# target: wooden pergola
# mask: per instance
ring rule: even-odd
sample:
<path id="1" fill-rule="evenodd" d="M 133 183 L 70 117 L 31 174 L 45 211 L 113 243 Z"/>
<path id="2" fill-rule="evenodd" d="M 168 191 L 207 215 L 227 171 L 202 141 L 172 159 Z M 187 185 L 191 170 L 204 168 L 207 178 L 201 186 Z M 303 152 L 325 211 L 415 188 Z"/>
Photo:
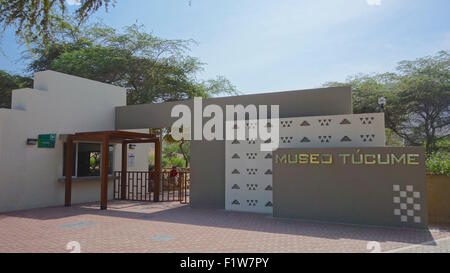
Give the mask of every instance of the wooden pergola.
<path id="1" fill-rule="evenodd" d="M 73 142 L 101 142 L 101 165 L 100 169 L 101 179 L 101 203 L 100 207 L 103 211 L 107 209 L 108 190 L 108 161 L 109 143 L 118 143 L 122 144 L 121 183 L 120 195 L 121 199 L 125 199 L 126 192 L 127 166 L 127 146 L 131 143 L 155 143 L 155 157 L 154 186 L 154 201 L 159 201 L 159 181 L 161 169 L 161 143 L 160 138 L 155 135 L 142 133 L 122 131 L 102 131 L 98 132 L 88 132 L 72 134 L 67 136 L 66 146 L 65 179 L 65 206 L 71 206 L 72 175 L 73 153 Z"/>

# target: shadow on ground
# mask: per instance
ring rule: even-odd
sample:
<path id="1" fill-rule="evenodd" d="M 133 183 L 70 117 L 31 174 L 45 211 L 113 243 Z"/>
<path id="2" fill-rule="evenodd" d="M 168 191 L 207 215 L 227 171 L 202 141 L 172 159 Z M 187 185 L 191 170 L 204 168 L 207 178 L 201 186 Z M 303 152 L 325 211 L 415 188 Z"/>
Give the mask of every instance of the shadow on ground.
<path id="1" fill-rule="evenodd" d="M 150 203 L 119 201 L 113 201 L 109 203 L 108 210 L 102 211 L 97 203 L 77 205 L 70 207 L 56 207 L 23 211 L 3 214 L 0 218 L 9 217 L 29 218 L 43 221 L 47 220 L 68 218 L 86 215 L 96 215 L 108 217 L 117 217 L 142 221 L 154 221 L 201 226 L 229 229 L 244 230 L 261 232 L 325 238 L 334 240 L 345 239 L 385 242 L 398 242 L 412 244 L 422 244 L 435 245 L 433 237 L 429 230 L 410 229 L 379 227 L 317 222 L 289 219 L 281 219 L 259 214 L 226 211 L 215 209 L 205 209 L 195 208 L 177 203 Z"/>

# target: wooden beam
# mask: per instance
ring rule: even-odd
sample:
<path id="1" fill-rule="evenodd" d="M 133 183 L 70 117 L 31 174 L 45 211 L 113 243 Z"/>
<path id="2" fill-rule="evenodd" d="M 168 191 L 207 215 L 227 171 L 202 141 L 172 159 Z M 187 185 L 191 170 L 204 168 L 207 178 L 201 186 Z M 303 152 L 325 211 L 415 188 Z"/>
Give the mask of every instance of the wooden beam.
<path id="1" fill-rule="evenodd" d="M 153 138 L 157 137 L 153 134 L 143 133 L 134 132 L 120 131 L 115 131 L 111 133 L 111 136 L 115 138 Z"/>
<path id="2" fill-rule="evenodd" d="M 71 135 L 70 134 L 67 138 L 66 144 L 66 148 L 65 169 L 65 205 L 66 207 L 71 206 L 71 197 L 72 179 L 72 175 L 73 155 L 73 140 Z"/>
<path id="3" fill-rule="evenodd" d="M 97 132 L 83 132 L 74 134 L 75 138 L 81 137 L 80 138 L 84 137 L 95 138 L 101 138 L 107 136 L 111 139 L 120 139 L 149 138 L 153 138 L 157 137 L 153 134 L 143 133 L 134 132 L 122 131 L 101 131 Z"/>
<path id="4" fill-rule="evenodd" d="M 155 156 L 155 161 L 154 180 L 154 202 L 159 202 L 160 184 L 161 162 L 161 141 L 159 138 L 155 143 L 155 152 L 154 150 Z"/>
<path id="5" fill-rule="evenodd" d="M 151 138 L 147 139 L 128 139 L 124 141 L 125 143 L 129 144 L 146 143 L 155 143 L 160 140 L 159 139 L 159 138 Z"/>
<path id="6" fill-rule="evenodd" d="M 107 209 L 108 189 L 108 165 L 109 143 L 109 137 L 105 136 L 102 143 L 101 156 L 101 199 L 100 197 L 101 203 L 101 210 L 105 210 Z"/>
<path id="7" fill-rule="evenodd" d="M 127 170 L 127 146 L 128 144 L 124 142 L 123 144 L 122 142 L 122 153 L 121 172 L 121 186 L 120 193 L 121 191 L 120 198 L 123 200 L 125 200 L 126 196 Z"/>

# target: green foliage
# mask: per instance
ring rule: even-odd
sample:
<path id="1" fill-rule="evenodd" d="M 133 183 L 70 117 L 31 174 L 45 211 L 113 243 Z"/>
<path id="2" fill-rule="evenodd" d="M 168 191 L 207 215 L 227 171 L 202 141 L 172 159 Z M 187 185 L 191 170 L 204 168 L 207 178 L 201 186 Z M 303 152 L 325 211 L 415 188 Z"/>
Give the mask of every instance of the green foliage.
<path id="1" fill-rule="evenodd" d="M 47 44 L 55 34 L 54 32 L 66 23 L 64 19 L 67 11 L 67 0 L 0 0 L 0 25 L 4 30 L 8 27 L 14 27 L 17 36 L 23 37 L 25 42 L 34 42 L 40 40 L 44 43 Z M 115 2 L 111 0 L 81 0 L 80 7 L 73 13 L 78 24 L 82 23 L 93 13 L 103 6 L 107 10 L 109 6 Z"/>
<path id="2" fill-rule="evenodd" d="M 449 152 L 450 150 L 450 137 L 446 137 L 448 138 L 441 139 L 436 142 L 436 150 L 439 151 L 445 151 Z"/>
<path id="3" fill-rule="evenodd" d="M 398 69 L 400 73 L 399 90 L 399 102 L 397 106 L 403 116 L 404 122 L 397 124 L 397 131 L 401 132 L 404 138 L 412 144 L 425 144 L 428 154 L 436 150 L 436 143 L 439 139 L 446 138 L 450 133 L 450 52 L 442 51 L 435 56 L 420 58 L 413 61 L 406 61 L 400 62 Z"/>
<path id="4" fill-rule="evenodd" d="M 148 159 L 149 167 L 152 168 L 155 166 L 155 157 L 154 153 L 150 153 L 149 156 L 149 161 Z"/>
<path id="5" fill-rule="evenodd" d="M 390 146 L 399 147 L 403 146 L 403 143 L 401 138 L 390 129 L 388 128 L 385 129 L 386 141 L 386 146 Z"/>
<path id="6" fill-rule="evenodd" d="M 163 149 L 162 154 L 162 159 L 161 164 L 164 169 L 170 168 L 174 166 L 181 168 L 186 168 L 187 164 L 185 159 L 182 154 L 180 148 L 179 143 L 177 142 L 172 143 L 164 142 L 162 146 Z M 154 166 L 155 158 L 154 152 L 149 155 L 149 164 L 152 168 Z M 187 145 L 185 148 L 188 147 Z"/>
<path id="7" fill-rule="evenodd" d="M 68 74 L 75 75 L 85 78 L 90 78 L 99 81 L 113 84 L 119 81 L 124 73 L 123 68 L 126 64 L 127 61 L 125 55 L 120 53 L 119 50 L 97 46 L 87 48 L 83 48 L 78 50 L 63 53 L 56 59 L 51 62 L 51 69 L 57 71 L 63 72 Z"/>
<path id="8" fill-rule="evenodd" d="M 186 163 L 184 159 L 180 157 L 173 157 L 169 159 L 170 164 L 171 165 L 166 167 L 171 167 L 175 166 L 180 168 L 184 168 Z"/>
<path id="9" fill-rule="evenodd" d="M 180 154 L 179 146 L 175 143 L 171 144 L 172 143 L 163 142 L 163 155 L 164 155 L 168 157 L 173 157 L 178 155 L 179 154 Z"/>
<path id="10" fill-rule="evenodd" d="M 392 97 L 394 92 L 394 91 L 390 83 L 395 80 L 395 75 L 390 73 L 374 75 L 367 75 L 361 74 L 349 77 L 345 83 L 333 82 L 326 83 L 323 85 L 328 87 L 343 86 L 352 86 L 352 94 L 353 112 L 357 114 L 360 113 L 370 113 L 379 112 L 383 109 L 379 109 L 378 100 L 381 97 Z"/>
<path id="11" fill-rule="evenodd" d="M 188 169 L 190 162 L 190 142 L 183 139 L 181 140 L 176 140 L 172 138 L 171 132 L 169 128 L 163 129 L 163 133 L 164 137 L 163 138 L 165 143 L 172 146 L 173 147 L 175 147 L 176 151 L 177 154 L 181 154 L 183 158 L 185 163 L 184 167 Z"/>
<path id="12" fill-rule="evenodd" d="M 159 38 L 143 31 L 142 26 L 134 25 L 125 28 L 123 32 L 99 24 L 91 26 L 77 27 L 70 24 L 61 29 L 59 36 L 46 45 L 39 43 L 34 43 L 30 54 L 33 60 L 28 67 L 29 71 L 38 71 L 48 69 L 120 86 L 128 89 L 128 104 L 138 104 L 154 102 L 183 100 L 197 96 L 204 97 L 209 97 L 221 94 L 237 94 L 235 87 L 224 77 L 218 76 L 214 79 L 203 81 L 198 80 L 196 76 L 203 68 L 203 64 L 196 58 L 189 56 L 190 47 L 195 43 L 191 40 L 168 40 Z"/>
<path id="13" fill-rule="evenodd" d="M 445 175 L 450 176 L 450 153 L 442 151 L 443 152 L 438 152 L 428 155 L 426 161 L 426 165 L 427 173 L 431 174 L 440 175 Z"/>
<path id="14" fill-rule="evenodd" d="M 448 137 L 450 133 L 450 51 L 442 51 L 434 56 L 429 56 L 411 61 L 403 61 L 399 63 L 396 73 L 389 73 L 374 75 L 359 75 L 348 78 L 345 83 L 333 82 L 324 84 L 327 86 L 336 86 L 351 85 L 353 92 L 353 105 L 355 113 L 369 113 L 382 111 L 378 105 L 378 98 L 384 97 L 388 100 L 384 110 L 386 127 L 407 144 L 417 146 L 425 145 L 427 154 L 437 150 L 437 142 Z"/>
<path id="15" fill-rule="evenodd" d="M 33 82 L 31 78 L 15 75 L 12 75 L 4 71 L 0 70 L 0 108 L 11 108 L 11 102 L 12 90 L 16 89 L 32 87 Z"/>
<path id="16" fill-rule="evenodd" d="M 190 157 L 185 157 L 186 154 L 190 155 L 189 146 L 189 142 L 186 142 L 181 145 L 181 142 L 168 142 L 165 138 L 163 145 L 163 158 L 167 158 L 167 166 L 162 165 L 164 166 L 162 167 L 170 167 L 175 166 L 184 168 L 189 166 L 187 165 L 189 165 L 187 161 L 189 161 Z M 183 150 L 182 151 L 181 146 L 183 146 Z"/>

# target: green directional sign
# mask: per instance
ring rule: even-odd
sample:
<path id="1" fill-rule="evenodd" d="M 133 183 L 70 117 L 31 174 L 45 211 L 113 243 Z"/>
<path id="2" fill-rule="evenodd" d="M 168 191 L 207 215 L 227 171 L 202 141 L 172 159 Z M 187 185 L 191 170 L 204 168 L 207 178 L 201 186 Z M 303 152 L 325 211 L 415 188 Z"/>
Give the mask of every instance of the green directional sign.
<path id="1" fill-rule="evenodd" d="M 55 148 L 56 134 L 40 134 L 38 137 L 38 148 Z"/>

